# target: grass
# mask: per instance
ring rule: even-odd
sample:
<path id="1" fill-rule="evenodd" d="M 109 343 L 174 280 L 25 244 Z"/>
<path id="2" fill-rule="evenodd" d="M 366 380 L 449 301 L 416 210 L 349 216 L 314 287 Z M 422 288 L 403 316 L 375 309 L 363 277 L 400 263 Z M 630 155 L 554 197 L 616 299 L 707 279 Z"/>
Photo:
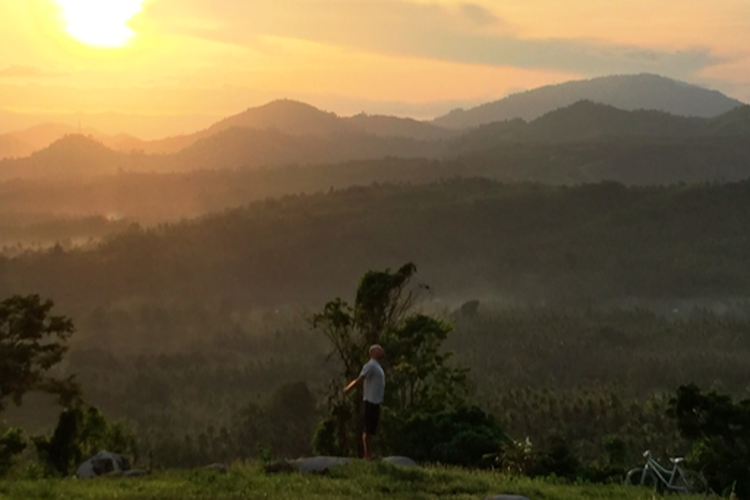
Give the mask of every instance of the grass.
<path id="1" fill-rule="evenodd" d="M 434 499 L 477 500 L 503 493 L 524 495 L 532 500 L 578 500 L 585 499 L 620 500 L 653 500 L 653 492 L 642 488 L 613 485 L 562 485 L 555 482 L 505 476 L 490 472 L 434 467 L 415 469 L 406 469 L 383 463 L 367 463 L 361 462 L 343 466 L 324 476 L 301 474 L 265 474 L 258 465 L 239 465 L 231 467 L 228 473 L 205 470 L 171 471 L 140 478 L 103 478 L 92 480 L 59 479 L 0 481 L 0 500 L 19 500 L 234 500 L 273 499 L 283 500 L 352 499 L 399 499 L 422 500 Z"/>

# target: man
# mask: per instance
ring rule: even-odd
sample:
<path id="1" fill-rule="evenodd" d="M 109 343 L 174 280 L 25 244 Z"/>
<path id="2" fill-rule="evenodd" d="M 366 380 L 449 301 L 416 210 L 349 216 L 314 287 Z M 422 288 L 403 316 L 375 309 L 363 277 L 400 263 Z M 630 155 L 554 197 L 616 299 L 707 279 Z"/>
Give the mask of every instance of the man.
<path id="1" fill-rule="evenodd" d="M 385 380 L 385 374 L 379 362 L 385 355 L 384 349 L 379 345 L 375 344 L 369 348 L 370 361 L 364 365 L 358 378 L 350 382 L 344 389 L 344 393 L 347 394 L 356 386 L 361 382 L 364 382 L 364 428 L 362 436 L 363 448 L 363 455 L 366 460 L 371 458 L 371 437 L 376 434 L 380 413 L 380 406 L 384 398 Z"/>

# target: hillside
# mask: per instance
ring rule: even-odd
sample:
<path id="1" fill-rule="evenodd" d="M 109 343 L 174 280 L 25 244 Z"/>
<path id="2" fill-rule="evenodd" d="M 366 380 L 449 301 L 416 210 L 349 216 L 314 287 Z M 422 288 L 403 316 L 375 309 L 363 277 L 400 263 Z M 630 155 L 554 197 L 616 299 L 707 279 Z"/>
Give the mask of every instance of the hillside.
<path id="1" fill-rule="evenodd" d="M 480 150 L 497 145 L 503 142 L 524 142 L 555 143 L 580 142 L 603 138 L 629 138 L 636 137 L 647 139 L 680 138 L 687 139 L 700 135 L 722 135 L 723 131 L 712 120 L 681 117 L 657 111 L 644 110 L 624 111 L 611 106 L 594 103 L 590 101 L 580 101 L 569 106 L 555 110 L 529 122 L 519 119 L 510 120 L 483 125 L 468 131 L 453 141 L 449 150 Z M 734 118 L 723 115 L 715 120 L 723 119 L 734 124 L 740 117 Z"/>
<path id="2" fill-rule="evenodd" d="M 0 135 L 0 160 L 7 158 L 22 157 L 30 155 L 34 151 L 34 147 L 22 141 L 16 137 L 10 134 L 6 134 L 4 135 Z"/>
<path id="3" fill-rule="evenodd" d="M 248 207 L 146 232 L 134 231 L 115 238 L 94 251 L 35 255 L 4 262 L 0 294 L 31 290 L 68 301 L 100 302 L 169 297 L 179 300 L 231 297 L 235 301 L 263 304 L 313 303 L 346 292 L 366 268 L 387 268 L 406 261 L 418 262 L 422 278 L 432 285 L 438 298 L 495 295 L 523 302 L 606 302 L 632 297 L 726 297 L 750 293 L 750 268 L 744 256 L 749 221 L 741 216 L 750 209 L 750 184 L 746 182 L 721 186 L 629 188 L 609 183 L 572 188 L 498 184 L 487 180 L 455 180 L 421 186 L 382 185 L 307 196 L 297 195 L 253 203 Z"/>
<path id="4" fill-rule="evenodd" d="M 103 143 L 107 143 L 111 138 L 97 130 L 92 128 L 81 129 L 65 125 L 52 123 L 43 123 L 29 128 L 0 135 L 0 159 L 16 157 L 25 157 L 30 155 L 34 152 L 46 148 L 55 142 L 69 135 L 82 134 L 95 138 Z M 7 146 L 15 144 L 15 148 Z"/>
<path id="5" fill-rule="evenodd" d="M 331 140 L 341 136 L 368 135 L 417 140 L 435 140 L 454 136 L 455 133 L 430 124 L 411 119 L 376 115 L 359 115 L 349 118 L 342 118 L 333 113 L 323 111 L 304 103 L 291 100 L 277 100 L 258 107 L 250 108 L 243 112 L 226 118 L 203 130 L 193 134 L 140 143 L 136 148 L 149 153 L 173 153 L 178 152 L 202 140 L 233 128 L 244 128 L 262 131 L 272 131 L 292 136 L 310 136 Z M 127 147 L 132 148 L 134 143 L 129 143 Z"/>
<path id="6" fill-rule="evenodd" d="M 468 110 L 458 109 L 436 119 L 431 123 L 448 128 L 467 128 L 489 123 L 519 118 L 530 121 L 556 109 L 565 107 L 582 100 L 605 104 L 624 110 L 644 109 L 661 111 L 681 116 L 712 117 L 725 113 L 743 104 L 716 91 L 706 89 L 655 75 L 642 74 L 638 75 L 611 76 L 547 86 L 512 95 L 500 100 L 484 104 Z"/>
<path id="7" fill-rule="evenodd" d="M 734 109 L 722 115 L 716 117 L 710 121 L 703 135 L 728 136 L 741 136 L 750 137 L 750 105 L 746 105 Z"/>
<path id="8" fill-rule="evenodd" d="M 428 141 L 434 141 L 446 139 L 457 136 L 460 132 L 436 126 L 412 119 L 406 118 L 400 118 L 389 116 L 360 114 L 347 118 L 343 118 L 344 123 L 356 130 L 369 134 L 380 136 L 400 137 Z"/>
<path id="9" fill-rule="evenodd" d="M 205 134 L 211 135 L 224 130 L 237 127 L 244 127 L 264 130 L 271 129 L 293 135 L 308 135 L 327 136 L 346 131 L 346 127 L 335 114 L 319 110 L 313 106 L 298 101 L 284 100 L 273 101 L 265 105 L 249 109 L 243 112 L 220 121 L 205 130 Z"/>
<path id="10" fill-rule="evenodd" d="M 572 185 L 610 180 L 629 185 L 665 185 L 736 181 L 750 178 L 750 143 L 744 138 L 696 137 L 691 140 L 630 138 L 614 140 L 605 138 L 573 143 L 499 142 L 475 136 L 475 143 L 454 144 L 452 155 L 441 159 L 395 157 L 324 164 L 302 165 L 311 159 L 323 160 L 331 152 L 314 141 L 296 140 L 299 150 L 284 150 L 292 143 L 271 141 L 278 133 L 242 131 L 221 140 L 222 136 L 193 147 L 183 163 L 197 169 L 169 173 L 179 165 L 174 159 L 108 152 L 97 166 L 106 165 L 106 171 L 119 173 L 82 178 L 66 174 L 53 179 L 16 174 L 25 179 L 0 181 L 0 222 L 17 226 L 25 214 L 44 214 L 51 223 L 61 217 L 114 216 L 151 224 L 199 216 L 209 212 L 240 206 L 253 201 L 295 193 L 313 193 L 383 182 L 424 184 L 455 177 L 480 177 L 505 182 L 535 182 L 551 185 Z M 241 154 L 223 158 L 222 153 L 250 148 L 258 136 L 266 136 L 259 151 L 274 153 L 273 144 L 282 148 L 285 158 L 295 165 L 260 168 Z M 0 179 L 10 179 L 9 165 L 33 167 L 30 159 L 0 162 Z M 34 241 L 32 230 L 13 231 L 21 236 L 18 241 Z M 86 171 L 102 172 L 84 164 Z M 222 165 L 239 167 L 235 169 L 221 168 Z M 167 160 L 176 162 L 171 168 Z"/>
<path id="11" fill-rule="evenodd" d="M 429 143 L 403 138 L 371 135 L 353 132 L 327 137 L 308 135 L 292 135 L 273 130 L 262 130 L 244 127 L 233 127 L 198 140 L 175 154 L 145 154 L 139 148 L 127 154 L 112 150 L 93 138 L 79 135 L 68 136 L 29 157 L 0 160 L 0 181 L 17 178 L 38 179 L 45 177 L 85 176 L 111 174 L 121 171 L 134 172 L 187 172 L 197 170 L 221 170 L 241 168 L 277 167 L 292 164 L 334 163 L 352 160 L 378 159 L 388 157 L 401 157 L 410 158 L 435 156 L 440 152 Z"/>
<path id="12" fill-rule="evenodd" d="M 113 151 L 92 138 L 79 135 L 70 135 L 61 139 L 44 149 L 24 158 L 0 160 L 0 180 L 19 178 L 46 178 L 50 179 L 75 176 L 82 176 L 103 175 L 116 173 L 120 169 L 130 170 L 134 164 L 130 157 Z"/>
<path id="13" fill-rule="evenodd" d="M 273 130 L 264 130 L 242 127 L 237 127 L 224 130 L 216 134 L 200 140 L 176 154 L 163 159 L 164 169 L 175 171 L 185 171 L 201 169 L 208 170 L 248 167 L 252 168 L 265 167 L 275 167 L 292 164 L 334 163 L 353 160 L 377 159 L 387 157 L 422 157 L 435 155 L 437 151 L 429 144 L 407 139 L 352 133 L 343 133 L 330 137 L 323 137 L 311 135 L 292 135 Z"/>

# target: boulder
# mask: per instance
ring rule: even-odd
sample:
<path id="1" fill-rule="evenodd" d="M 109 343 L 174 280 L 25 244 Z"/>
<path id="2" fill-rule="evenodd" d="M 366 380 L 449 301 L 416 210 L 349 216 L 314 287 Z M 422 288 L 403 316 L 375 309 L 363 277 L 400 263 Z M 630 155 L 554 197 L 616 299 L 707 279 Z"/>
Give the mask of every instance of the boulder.
<path id="1" fill-rule="evenodd" d="M 405 467 L 416 467 L 419 465 L 415 461 L 410 458 L 402 456 L 391 456 L 387 457 L 383 457 L 382 461 L 388 463 Z"/>
<path id="2" fill-rule="evenodd" d="M 226 464 L 220 463 L 216 463 L 205 466 L 204 469 L 217 471 L 221 473 L 225 473 L 228 472 L 228 467 Z"/>
<path id="3" fill-rule="evenodd" d="M 87 479 L 107 475 L 117 475 L 122 473 L 131 469 L 129 462 L 123 457 L 117 454 L 106 451 L 102 451 L 81 464 L 76 471 L 76 477 L 83 479 Z"/>
<path id="4" fill-rule="evenodd" d="M 351 458 L 327 456 L 317 456 L 319 457 L 304 458 L 287 461 L 296 471 L 307 473 L 324 473 L 340 465 L 352 462 Z"/>

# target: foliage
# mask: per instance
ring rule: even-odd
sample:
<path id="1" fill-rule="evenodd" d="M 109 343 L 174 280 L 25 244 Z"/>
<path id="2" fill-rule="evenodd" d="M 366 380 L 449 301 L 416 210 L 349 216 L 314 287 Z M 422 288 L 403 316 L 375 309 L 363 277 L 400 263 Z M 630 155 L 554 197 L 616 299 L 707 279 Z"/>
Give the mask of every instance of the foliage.
<path id="1" fill-rule="evenodd" d="M 506 438 L 497 420 L 476 406 L 471 406 L 436 412 L 417 413 L 410 416 L 399 430 L 398 441 L 392 445 L 397 453 L 409 456 L 418 461 L 432 463 L 438 463 L 471 467 L 480 467 L 490 465 L 486 455 L 505 446 Z"/>
<path id="2" fill-rule="evenodd" d="M 289 458 L 309 455 L 311 451 L 311 438 L 317 417 L 316 401 L 305 381 L 282 385 L 274 390 L 265 408 L 260 408 L 251 402 L 242 412 L 242 419 L 239 428 L 240 435 L 239 444 L 245 450 L 251 452 L 246 455 L 252 457 L 258 449 L 267 448 L 272 457 L 281 458 Z"/>
<path id="3" fill-rule="evenodd" d="M 62 412 L 55 430 L 52 436 L 35 438 L 35 445 L 40 456 L 46 465 L 48 472 L 65 476 L 71 473 L 84 460 L 104 450 L 138 459 L 137 449 L 134 437 L 128 433 L 123 424 L 108 422 L 100 410 L 83 404 L 79 404 Z"/>
<path id="4" fill-rule="evenodd" d="M 566 441 L 561 436 L 552 436 L 547 449 L 542 452 L 536 461 L 532 474 L 540 476 L 554 476 L 571 481 L 575 480 L 579 475 L 581 466 L 579 458 L 573 452 Z"/>
<path id="5" fill-rule="evenodd" d="M 8 428 L 0 439 L 0 476 L 3 476 L 10 468 L 12 466 L 17 455 L 21 454 L 27 447 L 26 439 L 22 430 L 17 428 Z"/>
<path id="6" fill-rule="evenodd" d="M 145 430 L 146 437 L 139 440 L 140 448 L 149 450 L 150 458 L 156 468 L 183 467 L 197 467 L 216 462 L 228 463 L 235 460 L 266 459 L 284 459 L 308 456 L 311 452 L 313 431 L 319 414 L 315 397 L 305 382 L 282 383 L 263 400 L 246 402 L 224 423 L 215 418 L 208 426 L 190 432 L 176 433 L 174 428 L 164 429 L 157 427 Z"/>
<path id="7" fill-rule="evenodd" d="M 443 351 L 442 346 L 452 328 L 447 323 L 426 315 L 413 312 L 416 292 L 407 288 L 416 272 L 415 264 L 407 263 L 396 271 L 369 271 L 360 279 L 354 307 L 339 298 L 326 304 L 322 312 L 315 314 L 311 319 L 312 328 L 320 332 L 330 343 L 332 350 L 329 357 L 335 357 L 339 371 L 330 384 L 328 400 L 328 415 L 319 428 L 320 435 L 315 438 L 319 450 L 347 455 L 356 453 L 360 432 L 361 397 L 345 398 L 341 393 L 342 381 L 355 379 L 366 360 L 369 346 L 378 343 L 384 347 L 387 358 L 387 385 L 383 429 L 386 435 L 390 428 L 391 438 L 379 439 L 379 443 L 390 443 L 398 432 L 392 424 L 405 421 L 420 411 L 439 411 L 461 402 L 467 389 L 466 370 L 453 367 L 449 363 L 452 353 Z"/>
<path id="8" fill-rule="evenodd" d="M 507 438 L 499 452 L 488 454 L 486 458 L 492 458 L 497 469 L 503 473 L 512 476 L 525 476 L 532 477 L 535 463 L 535 455 L 532 443 L 528 437 L 523 441 Z"/>
<path id="9" fill-rule="evenodd" d="M 736 485 L 736 494 L 743 498 L 750 494 L 750 416 L 750 399 L 733 402 L 731 397 L 714 391 L 704 394 L 695 384 L 679 387 L 675 396 L 670 402 L 670 414 L 675 420 L 682 435 L 694 443 L 691 459 L 704 474 L 711 488 L 719 492 L 728 491 Z"/>
<path id="10" fill-rule="evenodd" d="M 71 320 L 63 316 L 53 316 L 49 314 L 54 304 L 51 300 L 44 301 L 37 295 L 21 296 L 17 295 L 0 302 L 0 411 L 4 410 L 9 399 L 17 405 L 21 404 L 23 396 L 28 392 L 39 391 L 57 395 L 61 404 L 69 403 L 78 397 L 78 388 L 72 377 L 65 380 L 59 380 L 48 373 L 61 362 L 68 348 L 65 343 L 75 331 Z"/>

